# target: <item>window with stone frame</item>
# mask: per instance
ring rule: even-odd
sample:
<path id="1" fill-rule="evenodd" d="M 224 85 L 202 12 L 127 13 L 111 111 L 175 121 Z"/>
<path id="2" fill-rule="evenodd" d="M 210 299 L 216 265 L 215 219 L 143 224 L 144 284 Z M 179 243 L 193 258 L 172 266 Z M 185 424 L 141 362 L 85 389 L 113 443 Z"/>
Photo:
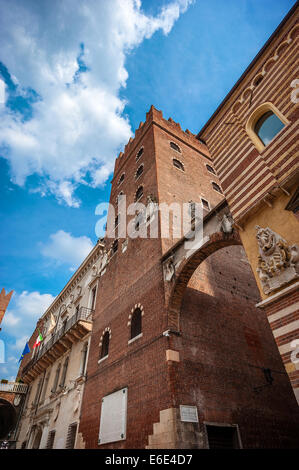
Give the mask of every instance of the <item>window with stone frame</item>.
<path id="1" fill-rule="evenodd" d="M 142 333 L 142 312 L 140 308 L 136 308 L 134 312 L 133 313 L 131 320 L 131 334 L 130 338 L 132 339 L 138 336 Z"/>
<path id="2" fill-rule="evenodd" d="M 106 331 L 103 337 L 101 350 L 100 359 L 104 358 L 104 357 L 108 356 L 109 352 L 110 335 L 109 331 Z"/>

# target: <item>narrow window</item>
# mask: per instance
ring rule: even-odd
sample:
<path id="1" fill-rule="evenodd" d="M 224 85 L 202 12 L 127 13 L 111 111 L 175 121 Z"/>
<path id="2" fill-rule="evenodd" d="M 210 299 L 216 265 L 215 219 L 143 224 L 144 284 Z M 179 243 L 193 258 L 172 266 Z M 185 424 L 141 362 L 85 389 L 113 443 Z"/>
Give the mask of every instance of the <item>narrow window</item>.
<path id="1" fill-rule="evenodd" d="M 101 359 L 107 356 L 108 356 L 109 350 L 109 346 L 110 338 L 109 331 L 106 331 L 103 337 L 101 352 L 101 356 L 100 357 Z"/>
<path id="2" fill-rule="evenodd" d="M 125 177 L 125 173 L 123 173 L 119 179 L 118 184 L 119 185 L 123 182 Z"/>
<path id="3" fill-rule="evenodd" d="M 177 168 L 183 171 L 184 171 L 184 166 L 179 160 L 175 159 L 173 159 L 173 165 Z"/>
<path id="4" fill-rule="evenodd" d="M 58 383 L 60 372 L 61 366 L 59 363 L 59 367 L 58 365 L 56 372 L 53 386 L 51 390 L 52 393 L 55 393 L 58 385 Z"/>
<path id="5" fill-rule="evenodd" d="M 27 392 L 24 404 L 24 409 L 26 409 L 29 403 L 29 401 L 32 389 L 32 386 L 29 386 L 28 390 L 27 388 Z"/>
<path id="6" fill-rule="evenodd" d="M 67 357 L 64 363 L 61 377 L 60 384 L 60 388 L 63 388 L 65 385 L 66 376 L 68 367 L 69 357 Z"/>
<path id="7" fill-rule="evenodd" d="M 95 286 L 92 290 L 91 297 L 91 310 L 95 310 L 96 300 L 96 290 L 97 290 Z"/>
<path id="8" fill-rule="evenodd" d="M 47 389 L 50 376 L 50 373 L 48 373 L 45 379 L 43 386 L 40 402 L 43 403 L 45 399 Z"/>
<path id="9" fill-rule="evenodd" d="M 189 201 L 189 211 L 191 218 L 191 222 L 192 224 L 195 220 L 195 202 L 191 201 L 190 203 Z"/>
<path id="10" fill-rule="evenodd" d="M 77 423 L 72 423 L 74 424 L 69 425 L 68 430 L 66 441 L 66 445 L 65 448 L 68 449 L 74 449 L 76 437 L 77 427 Z"/>
<path id="11" fill-rule="evenodd" d="M 135 179 L 137 179 L 142 175 L 144 167 L 143 165 L 140 165 L 138 169 L 137 170 L 136 174 Z"/>
<path id="12" fill-rule="evenodd" d="M 136 202 L 142 198 L 143 194 L 143 186 L 140 186 L 136 192 L 135 196 L 135 200 Z"/>
<path id="13" fill-rule="evenodd" d="M 142 146 L 141 148 L 138 152 L 136 156 L 136 162 L 140 159 L 143 153 L 144 149 Z"/>
<path id="14" fill-rule="evenodd" d="M 34 400 L 33 404 L 36 405 L 38 404 L 40 394 L 43 380 L 41 378 L 38 383 L 38 384 Z"/>
<path id="15" fill-rule="evenodd" d="M 55 438 L 55 431 L 50 431 L 48 435 L 48 441 L 47 439 L 46 449 L 53 449 L 53 446 Z"/>
<path id="16" fill-rule="evenodd" d="M 142 330 L 142 314 L 141 309 L 137 308 L 136 308 L 132 316 L 131 323 L 131 339 L 132 339 L 141 334 Z"/>
<path id="17" fill-rule="evenodd" d="M 181 150 L 179 146 L 175 143 L 174 142 L 170 142 L 170 147 L 174 150 L 180 153 L 181 153 Z"/>
<path id="18" fill-rule="evenodd" d="M 202 205 L 204 209 L 210 210 L 209 202 L 206 200 L 202 198 L 201 199 Z"/>
<path id="19" fill-rule="evenodd" d="M 116 216 L 115 219 L 115 227 L 116 229 L 119 224 L 119 216 Z"/>
<path id="20" fill-rule="evenodd" d="M 144 216 L 142 212 L 140 212 L 136 215 L 135 220 L 135 231 L 137 231 L 142 223 L 143 223 Z"/>
<path id="21" fill-rule="evenodd" d="M 280 131 L 284 127 L 284 123 L 272 112 L 274 111 L 268 111 L 261 116 L 255 124 L 254 131 L 258 136 L 262 143 L 267 146 L 270 142 Z"/>
<path id="22" fill-rule="evenodd" d="M 113 242 L 112 247 L 112 255 L 116 253 L 118 249 L 118 239 L 117 239 Z"/>
<path id="23" fill-rule="evenodd" d="M 214 169 L 210 165 L 206 164 L 206 167 L 208 171 L 214 174 L 216 174 Z"/>
<path id="24" fill-rule="evenodd" d="M 85 373 L 86 364 L 87 360 L 88 347 L 88 343 L 86 342 L 84 345 L 82 352 L 82 356 L 81 367 L 80 375 L 84 375 Z"/>
<path id="25" fill-rule="evenodd" d="M 214 182 L 212 182 L 212 186 L 214 190 L 222 194 L 222 191 L 219 185 Z"/>

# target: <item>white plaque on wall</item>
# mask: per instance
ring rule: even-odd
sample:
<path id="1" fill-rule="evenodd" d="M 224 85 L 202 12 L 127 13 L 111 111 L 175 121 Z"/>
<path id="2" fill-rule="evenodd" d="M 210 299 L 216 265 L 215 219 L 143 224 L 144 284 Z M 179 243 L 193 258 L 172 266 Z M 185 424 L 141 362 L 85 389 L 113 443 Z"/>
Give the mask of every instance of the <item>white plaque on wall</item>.
<path id="1" fill-rule="evenodd" d="M 180 405 L 180 417 L 182 422 L 192 422 L 196 423 L 199 421 L 198 418 L 197 406 Z"/>
<path id="2" fill-rule="evenodd" d="M 114 442 L 126 439 L 127 404 L 127 388 L 125 388 L 106 396 L 102 399 L 101 416 L 99 434 L 99 444 Z"/>

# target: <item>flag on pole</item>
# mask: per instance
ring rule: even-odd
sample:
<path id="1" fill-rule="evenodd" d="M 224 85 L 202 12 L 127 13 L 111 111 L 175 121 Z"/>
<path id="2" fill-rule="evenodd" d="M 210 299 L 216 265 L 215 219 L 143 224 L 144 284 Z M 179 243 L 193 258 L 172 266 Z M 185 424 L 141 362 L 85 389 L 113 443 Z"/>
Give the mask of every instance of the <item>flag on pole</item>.
<path id="1" fill-rule="evenodd" d="M 43 340 L 43 338 L 40 332 L 39 333 L 39 334 L 33 346 L 33 349 L 37 348 L 36 347 L 40 345 L 40 344 Z"/>
<path id="2" fill-rule="evenodd" d="M 30 350 L 28 342 L 27 342 L 24 349 L 22 354 L 19 360 L 19 363 L 23 358 L 24 356 L 30 352 Z"/>

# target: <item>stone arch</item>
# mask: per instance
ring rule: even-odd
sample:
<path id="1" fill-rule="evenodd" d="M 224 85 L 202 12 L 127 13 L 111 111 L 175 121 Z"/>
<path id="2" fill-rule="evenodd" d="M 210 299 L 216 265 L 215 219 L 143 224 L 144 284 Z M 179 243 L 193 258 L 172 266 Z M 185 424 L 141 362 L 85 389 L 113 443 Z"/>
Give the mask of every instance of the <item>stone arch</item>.
<path id="1" fill-rule="evenodd" d="M 14 406 L 7 400 L 3 399 L 5 398 L 0 398 L 0 439 L 4 439 L 14 428 L 16 423 L 17 417 L 16 411 Z"/>
<path id="2" fill-rule="evenodd" d="M 168 328 L 177 332 L 180 332 L 180 319 L 181 307 L 184 293 L 190 279 L 195 271 L 202 262 L 211 255 L 222 248 L 234 245 L 242 245 L 238 232 L 234 230 L 232 233 L 216 232 L 210 236 L 208 241 L 196 251 L 186 260 L 184 260 L 175 274 L 175 278 L 174 285 L 171 291 L 168 306 Z"/>

